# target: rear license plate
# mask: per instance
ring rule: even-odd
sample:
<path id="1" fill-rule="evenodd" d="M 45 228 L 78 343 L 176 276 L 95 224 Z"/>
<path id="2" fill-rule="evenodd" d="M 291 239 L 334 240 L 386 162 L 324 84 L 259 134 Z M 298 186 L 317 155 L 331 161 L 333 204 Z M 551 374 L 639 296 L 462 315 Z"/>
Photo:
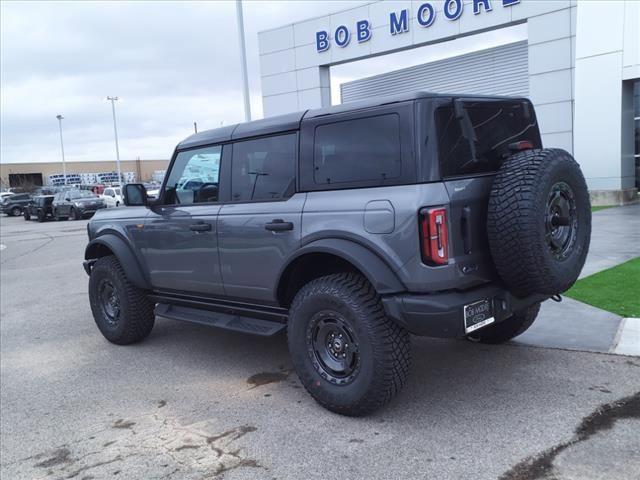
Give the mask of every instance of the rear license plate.
<path id="1" fill-rule="evenodd" d="M 464 306 L 464 311 L 465 333 L 469 333 L 492 323 L 495 321 L 493 310 L 492 300 L 486 299 Z"/>

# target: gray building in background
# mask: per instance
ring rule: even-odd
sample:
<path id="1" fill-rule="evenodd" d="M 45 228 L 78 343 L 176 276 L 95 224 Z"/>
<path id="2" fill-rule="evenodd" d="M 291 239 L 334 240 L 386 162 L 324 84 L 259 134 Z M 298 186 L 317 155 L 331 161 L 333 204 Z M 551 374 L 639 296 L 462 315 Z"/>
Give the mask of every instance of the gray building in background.
<path id="1" fill-rule="evenodd" d="M 527 30 L 527 40 L 349 82 L 340 87 L 343 102 L 419 89 L 451 92 L 514 95 L 528 95 L 535 105 L 545 146 L 563 148 L 573 153 L 583 169 L 595 204 L 621 203 L 637 199 L 638 109 L 634 97 L 640 77 L 640 2 L 629 0 L 610 1 L 558 0 L 406 0 L 390 2 L 379 1 L 259 33 L 259 49 L 264 116 L 331 105 L 330 70 L 332 66 L 430 45 L 438 45 L 462 37 L 473 37 L 484 32 L 524 24 Z"/>

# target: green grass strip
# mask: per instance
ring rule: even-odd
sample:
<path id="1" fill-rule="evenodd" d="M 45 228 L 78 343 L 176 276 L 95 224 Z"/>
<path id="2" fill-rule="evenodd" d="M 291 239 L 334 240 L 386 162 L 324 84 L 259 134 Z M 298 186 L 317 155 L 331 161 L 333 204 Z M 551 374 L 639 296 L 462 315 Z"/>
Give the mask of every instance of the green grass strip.
<path id="1" fill-rule="evenodd" d="M 563 295 L 624 317 L 640 317 L 640 256 L 617 266 L 594 274 L 577 281 L 573 287 Z"/>
<path id="2" fill-rule="evenodd" d="M 611 205 L 609 206 L 597 206 L 591 207 L 592 214 L 594 212 L 607 209 L 614 207 L 615 207 L 615 205 Z"/>

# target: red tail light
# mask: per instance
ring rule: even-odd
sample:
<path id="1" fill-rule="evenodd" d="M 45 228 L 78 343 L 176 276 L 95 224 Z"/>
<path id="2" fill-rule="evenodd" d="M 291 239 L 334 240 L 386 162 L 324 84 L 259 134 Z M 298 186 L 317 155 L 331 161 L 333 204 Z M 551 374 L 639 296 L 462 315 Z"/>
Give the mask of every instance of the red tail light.
<path id="1" fill-rule="evenodd" d="M 428 209 L 426 208 L 420 211 L 420 225 L 422 256 L 423 262 L 441 265 L 448 263 L 448 234 L 446 214 L 446 209 L 442 208 L 434 208 Z"/>
<path id="2" fill-rule="evenodd" d="M 534 148 L 533 142 L 526 140 L 523 141 L 521 141 L 509 144 L 509 150 L 514 151 L 520 151 L 532 149 Z"/>

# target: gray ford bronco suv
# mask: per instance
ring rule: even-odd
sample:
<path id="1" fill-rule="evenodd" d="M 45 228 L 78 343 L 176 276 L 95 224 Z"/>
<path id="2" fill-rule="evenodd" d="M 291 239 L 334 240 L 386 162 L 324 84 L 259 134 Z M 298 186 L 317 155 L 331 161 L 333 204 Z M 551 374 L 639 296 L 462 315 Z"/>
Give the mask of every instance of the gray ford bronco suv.
<path id="1" fill-rule="evenodd" d="M 536 318 L 541 302 L 567 290 L 577 279 L 589 247 L 591 219 L 588 190 L 578 165 L 567 151 L 542 148 L 534 107 L 526 98 L 449 95 L 422 93 L 318 109 L 219 128 L 190 136 L 177 146 L 157 200 L 149 200 L 142 184 L 127 184 L 124 189 L 125 208 L 100 210 L 89 224 L 84 267 L 89 276 L 89 301 L 98 328 L 109 341 L 119 345 L 135 343 L 150 335 L 156 316 L 267 336 L 286 330 L 292 363 L 303 385 L 318 403 L 330 410 L 344 415 L 364 415 L 386 404 L 404 386 L 411 364 L 410 334 L 438 337 L 457 337 L 490 344 L 504 342 L 524 332 Z"/>

